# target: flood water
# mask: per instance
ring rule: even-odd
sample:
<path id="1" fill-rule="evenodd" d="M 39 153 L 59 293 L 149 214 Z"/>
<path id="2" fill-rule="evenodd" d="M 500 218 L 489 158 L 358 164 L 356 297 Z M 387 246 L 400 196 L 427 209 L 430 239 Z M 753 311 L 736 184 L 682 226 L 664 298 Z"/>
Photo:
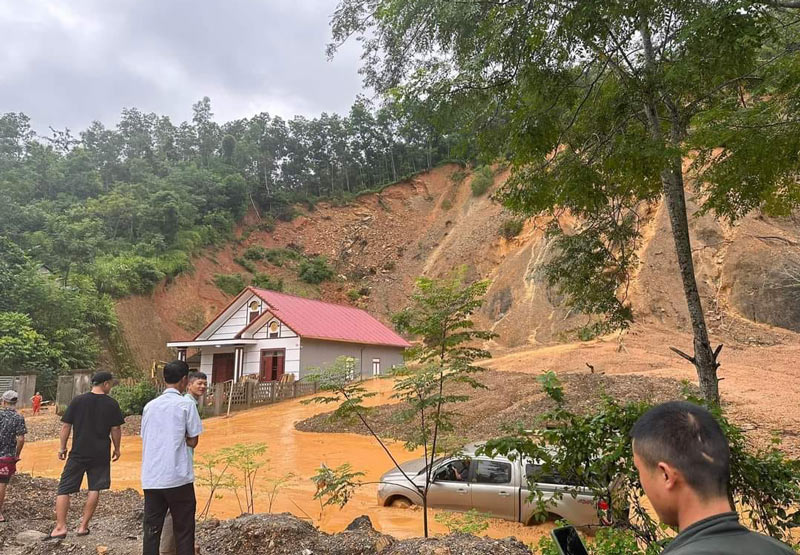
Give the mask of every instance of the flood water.
<path id="1" fill-rule="evenodd" d="M 323 462 L 332 468 L 348 462 L 356 470 L 365 472 L 364 482 L 374 482 L 391 467 L 391 462 L 372 437 L 353 434 L 325 434 L 296 431 L 294 424 L 317 413 L 332 410 L 331 406 L 313 404 L 305 405 L 299 400 L 290 400 L 270 406 L 234 413 L 229 418 L 221 417 L 207 419 L 195 455 L 196 461 L 204 455 L 238 443 L 266 443 L 268 464 L 260 470 L 256 480 L 255 512 L 267 512 L 269 483 L 264 478 L 278 477 L 290 472 L 296 476 L 277 494 L 271 512 L 289 512 L 301 518 L 309 519 L 326 532 L 341 532 L 354 518 L 365 514 L 370 517 L 376 529 L 399 538 L 422 535 L 422 515 L 419 509 L 384 508 L 377 505 L 375 484 L 360 486 L 344 509 L 325 507 L 320 517 L 320 503 L 312 498 L 316 488 L 310 479 Z M 38 476 L 58 478 L 64 463 L 57 458 L 58 440 L 50 440 L 26 444 L 18 470 Z M 117 489 L 133 488 L 140 491 L 141 440 L 137 437 L 125 435 L 122 439 L 122 458 L 112 465 L 112 488 Z M 527 543 L 536 541 L 551 529 L 548 525 L 529 527 L 500 520 L 492 520 L 486 535 L 500 538 L 512 535 Z M 210 514 L 218 518 L 232 518 L 241 513 L 236 497 L 232 491 L 221 491 L 212 502 Z M 375 380 L 366 385 L 378 394 L 368 400 L 371 405 L 389 404 L 392 383 L 387 380 Z M 401 443 L 390 443 L 390 447 L 395 457 L 401 462 L 417 457 L 418 453 L 405 451 Z M 198 511 L 204 506 L 209 494 L 208 489 L 197 486 Z M 446 533 L 446 529 L 431 518 L 431 533 Z"/>

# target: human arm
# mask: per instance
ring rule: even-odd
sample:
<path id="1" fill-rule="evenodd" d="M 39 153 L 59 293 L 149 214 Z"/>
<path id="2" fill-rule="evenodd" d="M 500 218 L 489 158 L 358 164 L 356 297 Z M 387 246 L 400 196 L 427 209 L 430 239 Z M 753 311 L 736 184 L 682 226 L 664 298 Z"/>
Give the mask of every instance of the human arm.
<path id="1" fill-rule="evenodd" d="M 21 435 L 16 437 L 16 458 L 19 459 L 22 450 L 25 442 L 25 435 Z"/>
<path id="2" fill-rule="evenodd" d="M 68 423 L 63 423 L 59 435 L 60 444 L 58 456 L 60 460 L 65 460 L 67 455 L 67 443 L 71 433 L 72 425 Z"/>
<path id="3" fill-rule="evenodd" d="M 110 431 L 110 433 L 114 448 L 111 460 L 116 461 L 120 458 L 121 428 L 120 426 L 113 426 Z"/>
<path id="4" fill-rule="evenodd" d="M 199 436 L 203 429 L 197 408 L 193 401 L 188 401 L 186 409 L 186 443 L 188 447 L 194 448 L 198 445 Z"/>

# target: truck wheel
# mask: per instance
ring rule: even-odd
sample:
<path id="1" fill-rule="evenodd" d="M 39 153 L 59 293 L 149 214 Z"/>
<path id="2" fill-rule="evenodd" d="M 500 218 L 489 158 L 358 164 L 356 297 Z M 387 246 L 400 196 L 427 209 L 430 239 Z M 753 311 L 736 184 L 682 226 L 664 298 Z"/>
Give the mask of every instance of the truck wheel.
<path id="1" fill-rule="evenodd" d="M 404 497 L 397 497 L 391 501 L 390 506 L 398 508 L 409 508 L 412 504 L 410 500 Z"/>

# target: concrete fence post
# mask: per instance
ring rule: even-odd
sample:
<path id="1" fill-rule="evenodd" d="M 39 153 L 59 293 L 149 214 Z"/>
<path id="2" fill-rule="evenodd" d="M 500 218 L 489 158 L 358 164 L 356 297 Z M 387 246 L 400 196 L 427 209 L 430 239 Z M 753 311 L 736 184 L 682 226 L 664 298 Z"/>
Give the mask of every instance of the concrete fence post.
<path id="1" fill-rule="evenodd" d="M 223 413 L 223 408 L 225 399 L 224 390 L 224 383 L 218 383 L 214 385 L 214 398 L 213 413 L 216 417 Z"/>
<path id="2" fill-rule="evenodd" d="M 245 407 L 251 407 L 253 402 L 253 388 L 254 382 L 251 380 L 245 380 Z"/>

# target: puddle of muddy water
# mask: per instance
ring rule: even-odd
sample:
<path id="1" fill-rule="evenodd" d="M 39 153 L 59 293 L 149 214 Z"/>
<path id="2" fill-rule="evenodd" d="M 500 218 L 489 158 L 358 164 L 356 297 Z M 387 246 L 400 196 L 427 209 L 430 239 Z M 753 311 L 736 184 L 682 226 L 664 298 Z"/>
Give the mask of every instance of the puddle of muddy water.
<path id="1" fill-rule="evenodd" d="M 374 482 L 391 466 L 391 462 L 371 437 L 352 434 L 327 434 L 296 431 L 293 424 L 331 408 L 315 404 L 305 405 L 298 399 L 234 414 L 229 418 L 220 417 L 204 420 L 204 430 L 195 454 L 196 458 L 238 443 L 267 443 L 269 464 L 260 470 L 255 489 L 255 507 L 257 512 L 267 512 L 270 486 L 266 479 L 292 473 L 295 477 L 276 495 L 271 512 L 289 512 L 301 518 L 312 519 L 323 531 L 336 532 L 343 530 L 354 518 L 365 514 L 370 517 L 376 529 L 399 538 L 422 536 L 422 515 L 419 509 L 384 508 L 377 505 L 377 485 L 366 485 L 358 489 L 345 508 L 326 507 L 320 516 L 320 503 L 313 499 L 315 488 L 310 479 L 322 463 L 334 467 L 349 462 L 355 470 L 365 472 L 364 481 Z M 57 458 L 58 440 L 50 440 L 26 444 L 18 470 L 38 476 L 59 478 L 64 463 Z M 140 491 L 141 440 L 137 437 L 125 436 L 122 440 L 122 458 L 112 465 L 112 488 L 117 489 L 133 488 Z M 500 538 L 512 535 L 527 543 L 536 542 L 551 529 L 552 525 L 526 527 L 519 524 L 500 520 L 492 520 L 486 535 Z M 217 518 L 233 518 L 242 512 L 233 491 L 224 491 L 213 499 L 210 513 Z M 375 380 L 366 385 L 378 394 L 368 401 L 372 405 L 389 404 L 392 383 L 387 380 Z M 417 457 L 419 453 L 406 451 L 401 444 L 389 442 L 390 448 L 397 459 L 402 462 Z M 205 504 L 209 494 L 207 488 L 197 487 L 198 511 Z M 446 529 L 431 519 L 432 533 L 446 533 Z"/>

